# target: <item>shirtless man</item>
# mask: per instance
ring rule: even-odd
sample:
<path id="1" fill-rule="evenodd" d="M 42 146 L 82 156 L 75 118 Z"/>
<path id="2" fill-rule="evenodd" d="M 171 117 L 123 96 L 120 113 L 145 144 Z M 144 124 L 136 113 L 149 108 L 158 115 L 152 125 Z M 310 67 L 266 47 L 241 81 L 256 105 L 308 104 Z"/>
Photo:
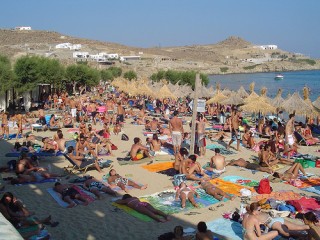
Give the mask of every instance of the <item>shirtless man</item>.
<path id="1" fill-rule="evenodd" d="M 149 154 L 149 149 L 141 144 L 141 139 L 137 137 L 134 138 L 134 143 L 131 148 L 130 152 L 130 156 L 133 161 L 137 161 L 142 159 L 146 157 L 154 158 Z"/>
<path id="2" fill-rule="evenodd" d="M 294 141 L 293 133 L 294 131 L 294 127 L 295 115 L 294 113 L 289 115 L 289 119 L 285 127 L 285 151 L 287 154 L 288 159 L 290 159 L 290 154 L 293 149 L 292 148 L 295 142 Z"/>
<path id="3" fill-rule="evenodd" d="M 121 106 L 121 101 L 118 102 L 117 111 L 117 117 L 119 122 L 122 123 L 124 122 L 124 119 L 125 111 L 122 105 Z"/>
<path id="4" fill-rule="evenodd" d="M 200 156 L 205 156 L 206 152 L 205 135 L 205 128 L 206 120 L 202 114 L 200 114 L 198 118 L 197 124 L 197 128 L 198 144 L 197 144 L 200 150 Z"/>
<path id="5" fill-rule="evenodd" d="M 59 182 L 55 183 L 53 190 L 61 194 L 61 199 L 69 204 L 67 207 L 70 208 L 75 207 L 77 204 L 72 200 L 76 199 L 79 200 L 83 202 L 83 205 L 88 205 L 89 203 L 87 199 L 81 196 L 81 194 L 73 187 L 76 187 L 72 184 L 62 184 Z"/>
<path id="6" fill-rule="evenodd" d="M 260 165 L 253 163 L 248 162 L 250 161 L 246 161 L 242 158 L 237 159 L 239 160 L 232 160 L 226 165 L 229 166 L 237 166 L 245 168 L 251 170 L 261 171 L 262 172 L 273 173 L 272 169 L 268 167 L 261 167 Z"/>
<path id="7" fill-rule="evenodd" d="M 95 177 L 90 176 L 89 179 L 86 180 L 83 185 L 85 189 L 86 189 L 93 193 L 98 199 L 102 199 L 102 196 L 100 192 L 102 192 L 110 194 L 114 196 L 118 196 L 116 195 L 118 194 L 109 187 L 105 185 L 101 182 L 94 178 Z"/>
<path id="8" fill-rule="evenodd" d="M 195 174 L 199 174 L 203 176 L 205 178 L 209 178 L 209 176 L 204 173 L 204 171 L 199 163 L 196 162 L 196 156 L 194 155 L 190 155 L 187 159 L 183 160 L 180 165 L 180 171 L 179 169 L 180 174 L 185 174 L 187 179 L 191 180 L 195 180 L 200 181 L 201 179 L 202 178 L 198 178 Z"/>
<path id="9" fill-rule="evenodd" d="M 220 154 L 220 150 L 219 148 L 215 148 L 215 156 L 212 157 L 210 161 L 210 167 L 207 167 L 206 170 L 211 171 L 217 174 L 221 174 L 225 172 L 226 170 L 225 165 L 226 167 L 226 164 L 225 157 Z"/>
<path id="10" fill-rule="evenodd" d="M 82 159 L 86 154 L 90 153 L 95 157 L 97 157 L 95 152 L 90 145 L 88 141 L 85 140 L 85 138 L 80 136 L 80 138 L 76 145 L 76 155 L 78 156 L 82 156 Z"/>
<path id="11" fill-rule="evenodd" d="M 138 189 L 143 190 L 147 188 L 149 186 L 147 185 L 139 185 L 136 183 L 126 178 L 124 178 L 117 173 L 115 169 L 111 169 L 109 172 L 109 174 L 108 183 L 111 185 L 120 187 L 123 191 L 128 192 L 127 186 L 131 186 Z"/>
<path id="12" fill-rule="evenodd" d="M 172 137 L 172 141 L 174 152 L 175 158 L 177 158 L 177 156 L 180 150 L 180 148 L 182 141 L 182 137 L 184 133 L 183 124 L 181 119 L 179 118 L 178 117 L 178 111 L 174 111 L 173 115 L 175 116 L 169 121 L 169 129 Z"/>
<path id="13" fill-rule="evenodd" d="M 69 126 L 67 127 L 73 126 L 72 116 L 67 112 L 66 112 L 64 116 L 63 122 L 63 126 L 65 127 Z"/>
<path id="14" fill-rule="evenodd" d="M 9 133 L 8 118 L 9 114 L 8 112 L 4 112 L 0 115 L 2 115 L 2 120 L 1 125 L 3 136 L 3 138 L 6 139 L 4 140 L 9 139 Z"/>
<path id="15" fill-rule="evenodd" d="M 89 105 L 91 109 L 91 115 L 93 122 L 94 125 L 96 125 L 96 121 L 97 109 L 96 104 L 92 101 L 91 100 Z"/>
<path id="16" fill-rule="evenodd" d="M 150 123 L 150 130 L 153 131 L 157 131 L 159 123 L 157 119 L 155 118 L 154 117 Z"/>
<path id="17" fill-rule="evenodd" d="M 239 129 L 239 122 L 240 112 L 236 111 L 235 112 L 231 117 L 231 138 L 232 138 L 229 143 L 227 147 L 228 150 L 233 142 L 233 141 L 237 141 L 237 151 L 240 151 L 240 138 L 241 140 Z"/>
<path id="18" fill-rule="evenodd" d="M 18 127 L 18 131 L 17 138 L 20 137 L 22 137 L 23 131 L 23 126 L 22 128 L 23 122 L 23 121 L 27 122 L 27 120 L 23 115 L 19 113 L 20 114 L 15 115 L 15 117 L 14 118 Z"/>
<path id="19" fill-rule="evenodd" d="M 102 173 L 102 171 L 99 165 L 97 160 L 85 160 L 83 156 L 76 156 L 73 154 L 74 150 L 73 146 L 69 146 L 67 150 L 68 152 L 67 156 L 80 168 L 83 168 L 94 163 L 94 165 L 97 171 L 101 173 Z"/>
<path id="20" fill-rule="evenodd" d="M 75 120 L 77 111 L 76 103 L 74 99 L 74 97 L 70 97 L 72 98 L 69 100 L 69 106 L 71 110 L 71 114 L 72 118 L 74 118 Z"/>
<path id="21" fill-rule="evenodd" d="M 60 152 L 65 152 L 66 150 L 65 146 L 66 140 L 64 137 L 62 132 L 59 132 L 58 134 L 57 132 L 58 138 L 56 141 L 58 146 L 58 150 L 62 151 Z"/>

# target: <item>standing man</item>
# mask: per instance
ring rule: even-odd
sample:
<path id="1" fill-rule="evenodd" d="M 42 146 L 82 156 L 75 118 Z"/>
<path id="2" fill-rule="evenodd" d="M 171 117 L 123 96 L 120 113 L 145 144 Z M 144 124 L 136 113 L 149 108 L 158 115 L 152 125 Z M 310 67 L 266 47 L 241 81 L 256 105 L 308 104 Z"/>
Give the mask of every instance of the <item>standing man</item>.
<path id="1" fill-rule="evenodd" d="M 74 97 L 71 97 L 70 102 L 69 100 L 69 104 L 71 111 L 71 115 L 74 120 L 76 117 L 77 110 L 76 106 L 76 102 L 74 101 Z"/>
<path id="2" fill-rule="evenodd" d="M 237 141 L 237 151 L 240 151 L 240 142 L 241 136 L 239 130 L 239 122 L 240 112 L 236 111 L 238 110 L 233 110 L 233 111 L 231 115 L 231 139 L 227 147 L 227 149 L 229 149 L 231 145 L 234 141 Z"/>
<path id="3" fill-rule="evenodd" d="M 295 114 L 294 113 L 289 115 L 289 119 L 286 125 L 285 130 L 285 153 L 287 153 L 288 160 L 289 158 L 290 160 L 291 151 L 293 151 L 294 139 L 293 135 L 294 129 Z"/>
<path id="4" fill-rule="evenodd" d="M 178 111 L 174 111 L 173 115 L 175 116 L 169 121 L 169 129 L 171 133 L 172 138 L 172 142 L 175 156 L 176 159 L 180 150 L 180 148 L 182 141 L 182 137 L 184 133 L 184 131 L 182 121 L 179 117 L 178 119 Z"/>

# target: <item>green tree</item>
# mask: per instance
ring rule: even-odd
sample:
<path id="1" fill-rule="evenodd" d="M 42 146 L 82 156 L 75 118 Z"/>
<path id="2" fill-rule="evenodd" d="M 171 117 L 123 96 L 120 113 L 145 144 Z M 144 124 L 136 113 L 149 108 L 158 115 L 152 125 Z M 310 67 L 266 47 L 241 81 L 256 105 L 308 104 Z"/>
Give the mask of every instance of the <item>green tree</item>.
<path id="1" fill-rule="evenodd" d="M 43 58 L 40 63 L 40 71 L 41 83 L 44 83 L 53 84 L 55 88 L 61 89 L 63 87 L 62 85 L 62 81 L 64 77 L 64 70 L 65 70 L 61 63 L 57 60 L 53 59 Z"/>
<path id="2" fill-rule="evenodd" d="M 134 70 L 130 70 L 124 73 L 124 78 L 125 78 L 131 81 L 131 80 L 136 79 L 137 79 L 137 75 L 136 72 L 132 71 Z"/>
<path id="3" fill-rule="evenodd" d="M 2 93 L 8 90 L 12 87 L 14 86 L 14 73 L 11 67 L 11 65 L 10 61 L 7 57 L 3 56 L 0 55 L 0 93 Z"/>
<path id="4" fill-rule="evenodd" d="M 107 69 L 112 73 L 112 74 L 114 78 L 120 77 L 122 74 L 122 69 L 119 67 L 111 67 Z"/>
<path id="5" fill-rule="evenodd" d="M 109 70 L 103 70 L 100 72 L 101 78 L 104 82 L 105 81 L 111 80 L 111 82 L 114 78 L 114 77 L 111 71 Z"/>

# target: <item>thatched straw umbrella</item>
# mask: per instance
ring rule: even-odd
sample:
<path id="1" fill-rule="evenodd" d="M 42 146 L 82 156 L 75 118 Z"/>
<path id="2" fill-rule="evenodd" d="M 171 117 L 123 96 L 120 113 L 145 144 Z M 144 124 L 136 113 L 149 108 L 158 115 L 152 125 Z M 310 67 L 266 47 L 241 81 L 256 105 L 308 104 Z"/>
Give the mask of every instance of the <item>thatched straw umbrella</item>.
<path id="1" fill-rule="evenodd" d="M 282 98 L 281 93 L 282 95 L 282 89 L 279 89 L 277 94 L 275 98 L 271 100 L 270 104 L 271 102 L 271 106 L 272 105 L 278 109 L 281 109 L 282 107 L 283 102 L 286 101 Z"/>
<path id="2" fill-rule="evenodd" d="M 257 103 L 253 101 L 252 101 L 240 107 L 241 110 L 244 111 L 254 113 L 259 113 L 259 112 L 263 114 L 271 113 L 275 113 L 277 109 L 268 103 L 264 101 Z"/>
<path id="3" fill-rule="evenodd" d="M 222 95 L 223 94 L 226 96 L 230 96 L 232 92 L 232 91 L 226 88 L 222 91 Z"/>
<path id="4" fill-rule="evenodd" d="M 313 106 L 314 106 L 319 109 L 320 109 L 320 95 L 313 103 L 312 101 Z"/>
<path id="5" fill-rule="evenodd" d="M 154 97 L 155 95 L 154 91 L 149 88 L 147 84 L 143 83 L 145 84 L 142 84 L 140 87 L 138 84 L 137 93 L 136 95 L 144 95 Z"/>
<path id="6" fill-rule="evenodd" d="M 157 97 L 161 99 L 168 98 L 172 99 L 176 99 L 177 98 L 169 89 L 167 85 L 163 85 L 163 86 L 156 94 Z"/>
<path id="7" fill-rule="evenodd" d="M 319 109 L 314 106 L 309 97 L 309 93 L 310 91 L 308 87 L 304 87 L 303 90 L 303 96 L 304 100 L 312 109 L 312 113 L 309 115 L 314 116 L 318 116 L 319 114 Z"/>
<path id="8" fill-rule="evenodd" d="M 268 97 L 267 96 L 267 88 L 266 87 L 262 87 L 260 91 L 260 97 L 266 100 L 266 102 L 270 103 L 271 101 L 272 100 Z"/>
<path id="9" fill-rule="evenodd" d="M 221 100 L 221 104 L 228 105 L 239 105 L 244 103 L 244 101 L 238 93 L 232 93 L 230 96 L 222 101 Z"/>
<path id="10" fill-rule="evenodd" d="M 246 91 L 242 85 L 237 92 L 238 92 L 238 94 L 241 98 L 245 98 L 249 96 L 249 95 Z"/>
<path id="11" fill-rule="evenodd" d="M 245 103 L 249 103 L 257 100 L 260 96 L 258 94 L 253 91 L 252 91 L 249 96 L 245 99 L 244 100 Z"/>
<path id="12" fill-rule="evenodd" d="M 312 107 L 305 102 L 300 96 L 298 92 L 296 92 L 288 99 L 283 102 L 282 107 L 287 113 L 291 113 L 295 112 L 298 115 L 308 115 L 312 114 L 313 110 L 313 107 Z"/>
<path id="13" fill-rule="evenodd" d="M 228 97 L 224 95 L 219 91 L 218 92 L 214 97 L 213 97 L 206 102 L 206 104 L 217 103 L 219 103 L 225 99 L 228 98 Z"/>

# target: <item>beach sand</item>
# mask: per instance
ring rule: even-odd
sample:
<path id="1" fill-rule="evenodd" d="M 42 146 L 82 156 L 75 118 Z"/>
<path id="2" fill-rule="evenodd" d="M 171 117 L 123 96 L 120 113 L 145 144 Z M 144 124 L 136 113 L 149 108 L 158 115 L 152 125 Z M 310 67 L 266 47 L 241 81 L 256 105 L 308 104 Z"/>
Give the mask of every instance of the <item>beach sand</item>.
<path id="1" fill-rule="evenodd" d="M 37 216 L 44 217 L 51 214 L 54 221 L 58 221 L 61 223 L 55 228 L 48 227 L 48 229 L 54 239 L 78 239 L 76 240 L 88 239 L 156 239 L 159 235 L 173 230 L 176 225 L 196 228 L 196 224 L 200 221 L 210 221 L 222 217 L 223 212 L 231 212 L 240 207 L 240 200 L 238 197 L 233 201 L 224 202 L 224 206 L 220 207 L 216 207 L 216 211 L 211 211 L 207 209 L 209 207 L 191 210 L 200 214 L 190 216 L 183 213 L 175 214 L 171 216 L 171 221 L 165 223 L 151 222 L 144 222 L 133 217 L 122 211 L 114 211 L 115 207 L 111 205 L 112 197 L 106 194 L 104 200 L 97 200 L 86 206 L 79 205 L 70 209 L 63 208 L 58 205 L 48 193 L 46 189 L 52 187 L 55 183 L 45 183 L 41 184 L 33 184 L 18 186 L 6 185 L 6 191 L 11 191 L 20 198 L 31 211 L 35 211 Z M 119 174 L 130 178 L 139 183 L 148 184 L 148 188 L 144 190 L 133 189 L 130 193 L 134 196 L 143 196 L 169 189 L 173 189 L 172 180 L 168 176 L 147 171 L 139 165 L 131 165 L 119 166 L 115 157 L 124 157 L 130 148 L 134 137 L 138 136 L 145 142 L 146 137 L 142 135 L 143 130 L 143 126 L 131 125 L 128 119 L 123 130 L 129 137 L 129 142 L 121 141 L 121 134 L 117 136 L 112 135 L 111 140 L 118 148 L 114 153 L 114 157 L 105 157 L 103 158 L 113 160 L 113 165 Z M 61 157 L 42 157 L 39 164 L 47 168 L 49 163 L 53 172 L 62 173 L 65 166 L 69 165 L 67 161 Z M 253 175 L 251 171 L 243 170 L 236 167 L 227 167 L 227 171 L 221 176 L 236 175 L 245 177 L 259 181 L 266 173 L 257 172 Z M 241 157 L 247 160 L 253 155 L 258 155 L 254 152 L 241 147 L 241 152 L 236 154 L 226 156 L 227 160 L 234 159 Z M 272 183 L 273 190 L 291 190 L 297 192 L 302 192 L 311 196 L 314 194 L 302 191 L 292 186 L 281 183 Z M 10 151 L 13 147 L 15 140 L 8 141 L 0 140 L 0 146 L 1 156 Z M 315 150 L 319 147 L 301 147 L 300 152 L 320 156 Z M 214 155 L 213 151 L 207 150 L 206 157 L 198 160 L 202 165 L 209 161 L 210 157 Z M 86 173 L 94 176 L 100 180 L 103 176 L 94 170 L 92 170 Z M 35 135 L 44 136 L 53 136 L 54 132 L 43 132 L 35 133 Z M 5 165 L 6 162 L 14 158 L 1 157 L 1 166 Z M 307 172 L 315 173 L 319 175 L 319 169 L 315 168 L 308 168 Z M 66 138 L 71 138 L 71 134 L 66 131 L 68 129 L 62 129 Z M 185 131 L 190 131 L 189 126 L 185 126 Z M 61 182 L 66 183 L 69 181 L 63 178 Z M 98 130 L 102 125 L 97 125 Z M 108 169 L 103 169 L 107 173 Z"/>

